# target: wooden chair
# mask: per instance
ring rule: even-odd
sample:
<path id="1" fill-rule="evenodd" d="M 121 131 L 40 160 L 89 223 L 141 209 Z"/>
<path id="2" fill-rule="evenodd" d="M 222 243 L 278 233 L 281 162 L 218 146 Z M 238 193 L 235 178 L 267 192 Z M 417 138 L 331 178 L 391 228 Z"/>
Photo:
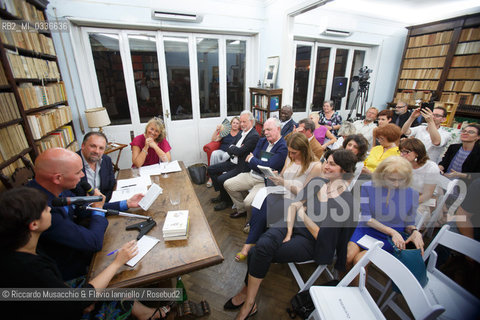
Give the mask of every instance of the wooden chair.
<path id="1" fill-rule="evenodd" d="M 425 293 L 413 274 L 409 271 L 407 267 L 392 255 L 382 249 L 383 243 L 378 240 L 339 283 L 336 287 L 326 286 L 311 286 L 310 292 L 315 308 L 309 319 L 386 319 L 385 317 L 365 287 L 365 281 L 366 275 L 365 266 L 370 262 L 374 264 L 391 278 L 397 285 L 404 296 L 407 303 L 415 319 L 434 319 L 440 315 L 445 309 L 441 306 L 437 304 L 433 305 L 429 302 Z M 357 275 L 360 275 L 360 282 L 358 287 L 347 287 Z"/>
<path id="2" fill-rule="evenodd" d="M 15 169 L 14 173 L 9 177 L 5 176 L 0 170 L 0 179 L 7 189 L 11 189 L 25 185 L 29 181 L 34 178 L 34 169 L 32 163 L 22 155 L 21 159 L 25 166 L 25 167 Z"/>

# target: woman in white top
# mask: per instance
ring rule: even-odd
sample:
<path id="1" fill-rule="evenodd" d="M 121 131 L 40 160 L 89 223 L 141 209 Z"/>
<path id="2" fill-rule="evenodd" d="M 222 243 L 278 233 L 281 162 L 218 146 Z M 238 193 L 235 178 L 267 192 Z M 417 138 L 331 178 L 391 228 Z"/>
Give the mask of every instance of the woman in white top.
<path id="1" fill-rule="evenodd" d="M 429 213 L 430 211 L 425 202 L 432 198 L 440 175 L 440 171 L 437 164 L 431 160 L 429 160 L 424 144 L 418 138 L 410 138 L 401 140 L 399 147 L 400 155 L 408 161 L 409 161 L 413 168 L 411 189 L 412 188 L 420 193 L 419 202 L 420 206 L 418 210 L 421 213 Z"/>
<path id="2" fill-rule="evenodd" d="M 252 216 L 249 222 L 250 229 L 248 237 L 241 251 L 236 254 L 235 261 L 241 261 L 245 260 L 251 247 L 253 246 L 263 233 L 268 225 L 282 218 L 284 212 L 283 207 L 287 208 L 296 196 L 312 178 L 320 175 L 321 171 L 321 166 L 319 162 L 315 161 L 315 157 L 304 134 L 296 132 L 291 134 L 287 141 L 288 153 L 285 164 L 280 175 L 268 178 L 277 186 L 283 186 L 286 190 L 284 194 L 269 194 L 265 199 L 260 209 L 252 207 Z"/>

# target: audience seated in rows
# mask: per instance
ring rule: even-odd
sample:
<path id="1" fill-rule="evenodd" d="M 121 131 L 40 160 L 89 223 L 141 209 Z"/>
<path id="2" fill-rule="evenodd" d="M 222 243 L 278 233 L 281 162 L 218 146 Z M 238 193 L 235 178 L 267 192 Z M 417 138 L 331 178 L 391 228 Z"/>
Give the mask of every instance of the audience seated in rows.
<path id="1" fill-rule="evenodd" d="M 320 120 L 319 114 L 318 112 L 314 112 L 309 114 L 309 119 L 313 121 L 315 125 L 315 129 L 313 132 L 313 134 L 324 150 L 330 145 L 336 142 L 336 138 L 330 131 L 327 127 L 319 124 L 319 118 Z"/>
<path id="2" fill-rule="evenodd" d="M 76 196 L 69 190 L 76 187 L 80 180 L 84 176 L 82 159 L 79 155 L 69 150 L 61 148 L 52 148 L 45 151 L 38 156 L 35 161 L 35 179 L 28 183 L 28 186 L 39 190 L 48 197 L 48 205 L 52 208 L 51 212 L 52 220 L 51 226 L 41 236 L 39 242 L 39 248 L 56 262 L 64 280 L 68 280 L 85 275 L 93 253 L 102 249 L 104 234 L 108 224 L 104 211 L 88 211 L 77 206 L 73 205 L 58 207 L 52 207 L 52 200 L 57 197 L 61 198 Z M 105 204 L 105 208 L 123 211 L 138 207 L 138 202 L 143 198 L 143 194 L 138 194 L 127 200 Z M 105 200 L 103 196 L 103 201 L 91 203 L 91 207 L 102 208 Z M 96 188 L 93 195 L 102 195 Z M 79 222 L 86 222 L 82 226 Z"/>
<path id="3" fill-rule="evenodd" d="M 363 173 L 370 174 L 375 171 L 376 167 L 385 159 L 392 156 L 399 155 L 398 143 L 401 135 L 401 131 L 399 127 L 393 124 L 388 124 L 382 127 L 378 127 L 374 129 L 374 133 L 381 144 L 372 148 L 369 155 L 365 160 L 364 164 Z"/>
<path id="4" fill-rule="evenodd" d="M 407 243 L 411 242 L 423 251 L 424 244 L 421 233 L 415 228 L 415 220 L 419 197 L 418 192 L 409 187 L 412 180 L 412 168 L 408 161 L 398 156 L 392 156 L 382 161 L 372 175 L 372 180 L 361 185 L 360 202 L 361 215 L 359 223 L 348 244 L 347 265 L 350 268 L 359 261 L 366 251 L 358 242 L 365 234 L 384 242 L 383 249 L 389 252 L 393 252 L 393 247 L 389 240 L 390 236 L 394 245 L 401 250 L 405 249 Z"/>
<path id="5" fill-rule="evenodd" d="M 428 108 L 418 108 L 413 111 L 408 119 L 404 124 L 402 128 L 402 133 L 409 137 L 415 137 L 422 141 L 427 151 L 429 158 L 436 163 L 438 164 L 451 137 L 451 133 L 449 132 L 443 127 L 441 125 L 446 119 L 447 112 L 445 108 L 441 107 L 435 107 L 433 111 Z M 410 128 L 412 124 L 420 115 L 425 119 L 427 125 L 422 125 L 412 128 Z"/>
<path id="6" fill-rule="evenodd" d="M 356 120 L 353 124 L 356 130 L 355 134 L 362 134 L 367 140 L 369 144 L 370 149 L 371 148 L 373 144 L 373 131 L 377 126 L 375 123 L 376 118 L 377 120 L 378 109 L 374 107 L 369 107 L 371 108 L 368 108 L 365 115 L 365 119 L 361 120 Z"/>
<path id="7" fill-rule="evenodd" d="M 230 197 L 235 205 L 237 211 L 230 214 L 230 218 L 238 218 L 246 216 L 251 216 L 251 204 L 256 194 L 260 188 L 264 187 L 265 176 L 257 166 L 269 167 L 273 170 L 280 171 L 282 170 L 288 151 L 286 141 L 282 138 L 280 121 L 276 118 L 268 118 L 263 125 L 264 135 L 258 142 L 253 152 L 248 155 L 245 159 L 250 170 L 249 172 L 242 172 L 235 176 L 230 178 L 224 182 L 224 187 Z"/>
<path id="8" fill-rule="evenodd" d="M 271 263 L 301 262 L 314 259 L 318 264 L 331 264 L 336 254 L 336 267 L 339 271 L 345 269 L 347 243 L 355 227 L 354 218 L 352 212 L 353 200 L 352 195 L 347 189 L 355 166 L 356 158 L 349 150 L 336 150 L 329 157 L 323 173 L 325 179 L 315 178 L 308 183 L 299 201 L 292 204 L 298 218 L 298 225 L 294 226 L 292 238 L 288 241 L 284 242 L 287 230 L 283 220 L 269 228 L 260 238 L 255 246 L 250 249 L 248 256 L 248 268 L 244 286 L 237 294 L 225 303 L 224 308 L 228 310 L 240 308 L 237 319 L 244 319 L 256 313 L 257 309 L 255 299 L 261 284 L 267 273 Z M 325 212 L 324 216 L 317 215 L 318 212 Z"/>
<path id="9" fill-rule="evenodd" d="M 207 171 L 212 181 L 215 190 L 220 192 L 218 197 L 211 199 L 212 202 L 217 204 L 214 208 L 216 211 L 223 210 L 232 205 L 232 201 L 224 188 L 224 182 L 230 178 L 234 177 L 240 173 L 250 171 L 246 158 L 255 148 L 260 137 L 257 131 L 253 128 L 255 119 L 253 115 L 250 111 L 244 110 L 240 116 L 240 126 L 242 133 L 236 135 L 235 139 L 226 151 L 230 156 L 229 160 L 208 167 Z"/>
<path id="10" fill-rule="evenodd" d="M 108 142 L 106 136 L 101 132 L 96 132 L 92 131 L 85 135 L 80 149 L 77 153 L 81 156 L 83 164 L 83 171 L 84 175 L 81 179 L 82 182 L 87 182 L 93 188 L 97 188 L 106 198 L 105 202 L 109 202 L 116 184 L 112 161 L 109 156 L 104 154 Z M 72 192 L 79 196 L 85 196 L 88 190 L 84 190 L 80 185 Z"/>
<path id="11" fill-rule="evenodd" d="M 207 156 L 208 166 L 227 161 L 231 157 L 226 150 L 232 145 L 237 135 L 240 131 L 240 121 L 239 117 L 233 117 L 230 122 L 231 126 L 231 129 L 227 136 L 222 137 L 220 134 L 224 128 L 221 124 L 217 126 L 211 138 L 211 142 L 219 142 L 219 148 L 213 151 L 210 155 L 208 153 Z M 212 183 L 211 178 L 207 182 L 207 187 L 211 187 Z"/>
<path id="12" fill-rule="evenodd" d="M 333 135 L 337 137 L 338 130 L 340 127 L 342 123 L 342 119 L 341 115 L 337 112 L 335 110 L 334 102 L 332 101 L 325 101 L 323 105 L 323 110 L 319 112 L 319 124 L 322 125 L 326 126 L 328 130 L 330 130 Z"/>
<path id="13" fill-rule="evenodd" d="M 0 266 L 0 288 L 70 288 L 65 283 L 54 260 L 37 249 L 37 245 L 42 233 L 49 229 L 53 219 L 48 202 L 48 197 L 44 192 L 31 188 L 22 187 L 4 192 L 0 196 L 0 252 L 2 252 L 2 262 Z M 99 303 L 92 301 L 87 298 L 69 301 L 50 300 L 46 301 L 10 301 L 2 303 L 2 312 L 16 319 L 88 319 L 92 318 L 99 319 L 118 319 L 132 315 L 139 319 L 163 318 L 169 310 L 169 306 L 157 309 L 149 308 L 137 301 L 115 301 Z M 105 288 L 116 273 L 124 264 L 138 253 L 135 239 L 123 245 L 118 251 L 112 262 L 101 272 L 81 287 L 96 290 Z"/>
<path id="14" fill-rule="evenodd" d="M 288 134 L 292 132 L 297 125 L 297 123 L 293 120 L 292 116 L 293 114 L 293 110 L 291 106 L 289 105 L 285 105 L 280 109 L 279 118 L 281 122 L 281 136 L 285 138 Z"/>
<path id="15" fill-rule="evenodd" d="M 240 252 L 236 254 L 235 261 L 243 261 L 247 256 L 250 249 L 256 242 L 267 227 L 267 220 L 271 223 L 282 218 L 281 214 L 284 210 L 293 200 L 298 193 L 311 179 L 320 175 L 321 171 L 321 166 L 312 152 L 307 139 L 302 133 L 297 132 L 290 135 L 287 141 L 288 151 L 288 155 L 282 170 L 278 176 L 268 178 L 274 185 L 283 186 L 286 190 L 284 194 L 269 194 L 265 199 L 260 209 L 253 207 L 251 218 L 249 221 L 249 229 L 248 236 L 245 243 Z M 276 213 L 280 213 L 279 217 Z"/>
<path id="16" fill-rule="evenodd" d="M 448 148 L 439 164 L 440 169 L 444 175 L 451 179 L 459 178 L 468 182 L 471 182 L 471 173 L 480 173 L 480 147 L 479 143 L 480 135 L 480 125 L 474 123 L 466 126 L 462 129 L 460 137 L 462 143 L 456 144 L 451 144 Z"/>
<path id="17" fill-rule="evenodd" d="M 167 162 L 171 161 L 171 155 L 170 153 L 171 147 L 166 139 L 166 130 L 163 121 L 159 118 L 156 117 L 149 120 L 145 129 L 145 133 L 135 137 L 131 143 L 132 149 L 132 159 L 133 167 L 139 167 L 157 164 L 160 162 Z"/>

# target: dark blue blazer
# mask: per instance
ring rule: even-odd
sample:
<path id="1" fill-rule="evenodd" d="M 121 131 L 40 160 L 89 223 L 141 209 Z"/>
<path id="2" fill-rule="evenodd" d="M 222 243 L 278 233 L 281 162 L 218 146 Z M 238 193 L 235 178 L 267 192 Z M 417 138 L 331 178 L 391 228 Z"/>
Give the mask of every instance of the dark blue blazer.
<path id="1" fill-rule="evenodd" d="M 231 156 L 238 156 L 238 165 L 240 169 L 240 172 L 245 172 L 250 171 L 249 165 L 245 161 L 246 157 L 254 150 L 260 137 L 257 131 L 253 127 L 243 141 L 241 146 L 237 148 L 236 144 L 241 137 L 241 133 L 237 134 L 234 141 L 233 141 L 231 146 L 227 149 L 227 153 Z"/>
<path id="2" fill-rule="evenodd" d="M 292 119 L 291 120 L 287 122 L 281 130 L 281 134 L 283 138 L 284 137 L 289 134 L 289 133 L 293 131 L 294 127 L 299 125 Z"/>
<path id="3" fill-rule="evenodd" d="M 116 184 L 116 180 L 114 174 L 113 166 L 111 158 L 107 155 L 103 155 L 102 158 L 101 166 L 99 174 L 100 174 L 100 187 L 99 191 L 107 198 L 105 202 L 109 202 Z M 84 190 L 81 187 L 77 186 L 73 191 L 76 195 L 81 196 L 86 195 Z M 80 179 L 86 182 L 88 181 L 86 175 Z M 86 174 L 85 167 L 81 170 Z M 81 150 L 76 152 L 81 156 Z M 83 157 L 82 160 L 83 163 Z"/>
<path id="4" fill-rule="evenodd" d="M 104 233 L 108 224 L 107 218 L 97 215 L 91 215 L 91 211 L 87 211 L 79 208 L 73 205 L 62 207 L 52 207 L 51 203 L 55 196 L 39 184 L 34 179 L 26 185 L 39 190 L 48 196 L 48 204 L 51 208 L 51 226 L 40 237 L 38 246 L 39 250 L 51 258 L 56 262 L 64 280 L 69 280 L 85 274 L 91 259 L 93 253 L 101 250 L 103 245 Z M 121 210 L 119 202 L 105 204 L 104 209 L 110 209 Z M 76 196 L 69 189 L 61 193 L 59 197 L 71 197 Z M 90 217 L 89 222 L 84 226 L 77 223 L 80 219 Z"/>
<path id="5" fill-rule="evenodd" d="M 259 140 L 253 153 L 254 157 L 250 159 L 250 161 L 248 164 L 250 168 L 262 175 L 261 171 L 256 167 L 259 165 L 269 167 L 273 170 L 281 171 L 284 165 L 288 150 L 286 142 L 282 137 L 269 152 L 273 154 L 267 161 L 261 161 L 261 152 L 266 150 L 269 144 L 269 143 L 265 137 Z"/>

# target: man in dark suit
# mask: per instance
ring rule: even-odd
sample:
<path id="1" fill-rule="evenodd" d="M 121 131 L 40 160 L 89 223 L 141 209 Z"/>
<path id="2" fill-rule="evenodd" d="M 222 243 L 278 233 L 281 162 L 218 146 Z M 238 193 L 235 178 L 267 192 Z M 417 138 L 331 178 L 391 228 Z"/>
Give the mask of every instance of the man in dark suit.
<path id="1" fill-rule="evenodd" d="M 279 172 L 281 171 L 284 165 L 288 150 L 286 142 L 282 137 L 280 133 L 280 121 L 275 118 L 269 118 L 263 126 L 265 136 L 259 140 L 254 151 L 247 156 L 245 160 L 248 164 L 250 171 L 241 173 L 236 176 L 225 181 L 224 186 L 236 207 L 237 211 L 229 215 L 232 218 L 237 218 L 245 216 L 251 211 L 251 205 L 255 196 L 260 189 L 265 186 L 265 176 L 258 167 L 259 165 L 270 168 Z M 246 197 L 243 195 L 248 192 Z"/>
<path id="2" fill-rule="evenodd" d="M 226 151 L 231 157 L 229 160 L 208 167 L 207 171 L 212 180 L 212 183 L 216 191 L 220 191 L 220 195 L 217 197 L 210 200 L 214 203 L 218 203 L 214 208 L 216 211 L 225 209 L 233 204 L 228 194 L 224 188 L 224 183 L 226 180 L 235 176 L 242 172 L 248 172 L 250 169 L 245 161 L 246 157 L 253 151 L 259 139 L 259 133 L 253 128 L 254 124 L 254 119 L 253 115 L 250 111 L 244 110 L 240 116 L 240 126 L 242 130 L 242 134 L 237 134 L 234 141 Z"/>
<path id="3" fill-rule="evenodd" d="M 284 137 L 293 131 L 294 127 L 296 127 L 297 123 L 291 118 L 293 113 L 293 109 L 290 105 L 286 105 L 281 108 L 280 112 L 281 130 L 281 136 Z"/>
<path id="4" fill-rule="evenodd" d="M 84 181 L 88 182 L 93 188 L 98 188 L 101 193 L 106 196 L 106 203 L 110 200 L 114 188 L 116 183 L 111 157 L 104 155 L 107 143 L 107 138 L 102 132 L 90 132 L 85 135 L 81 148 L 77 153 L 81 156 L 83 164 L 83 172 L 85 176 L 81 178 L 81 182 Z M 79 185 L 73 192 L 77 195 L 84 196 L 87 190 L 83 190 Z"/>
<path id="5" fill-rule="evenodd" d="M 409 118 L 411 115 L 411 111 L 408 110 L 408 108 L 407 103 L 406 103 L 402 101 L 398 101 L 394 110 L 394 114 L 391 123 L 393 123 L 402 128 L 405 123 Z M 411 126 L 413 127 L 418 126 L 420 123 L 417 118 L 412 124 Z"/>

